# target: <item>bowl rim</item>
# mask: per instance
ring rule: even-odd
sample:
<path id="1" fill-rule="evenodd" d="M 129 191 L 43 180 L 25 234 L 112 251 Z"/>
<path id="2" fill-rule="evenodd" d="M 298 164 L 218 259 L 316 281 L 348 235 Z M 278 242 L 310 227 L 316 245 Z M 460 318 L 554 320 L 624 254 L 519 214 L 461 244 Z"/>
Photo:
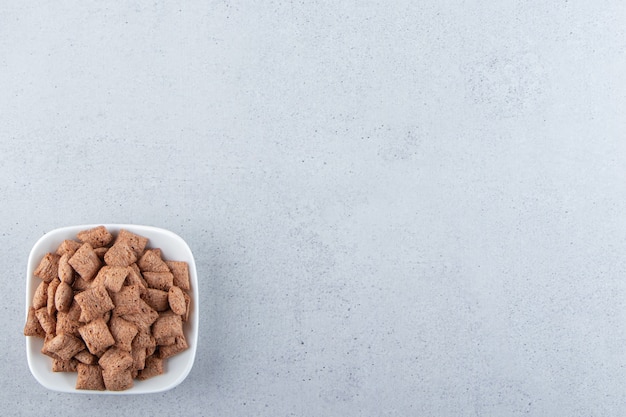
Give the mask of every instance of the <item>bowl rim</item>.
<path id="1" fill-rule="evenodd" d="M 186 336 L 189 347 L 186 351 L 180 353 L 188 356 L 184 366 L 174 380 L 157 387 L 149 388 L 141 388 L 142 381 L 135 380 L 132 388 L 122 391 L 115 391 L 77 390 L 76 388 L 60 387 L 50 383 L 50 381 L 45 379 L 45 375 L 52 374 L 51 367 L 45 370 L 39 369 L 34 362 L 35 361 L 32 344 L 41 339 L 30 336 L 23 336 L 26 340 L 26 354 L 30 372 L 40 385 L 52 391 L 66 393 L 101 395 L 128 395 L 151 394 L 162 392 L 173 389 L 184 381 L 191 371 L 195 360 L 199 329 L 199 293 L 196 264 L 194 255 L 186 241 L 179 235 L 167 229 L 154 226 L 124 223 L 94 223 L 59 227 L 45 233 L 35 242 L 30 251 L 26 268 L 25 309 L 24 323 L 27 317 L 29 309 L 32 304 L 32 297 L 37 285 L 33 272 L 40 261 L 43 246 L 50 246 L 49 240 L 56 236 L 63 235 L 57 244 L 66 239 L 75 239 L 77 232 L 100 226 L 104 226 L 113 233 L 117 233 L 121 229 L 126 229 L 137 234 L 144 233 L 166 237 L 180 247 L 182 251 L 186 253 L 189 258 L 184 261 L 188 263 L 191 287 L 190 293 L 192 300 L 189 329 Z M 149 247 L 159 247 L 159 244 L 150 245 L 152 238 L 148 242 Z M 159 381 L 157 376 L 147 381 Z M 177 355 L 166 360 L 168 361 L 175 360 Z M 57 373 L 75 375 L 75 373 Z M 167 252 L 163 255 L 167 259 Z M 43 254 L 49 252 L 44 250 Z"/>

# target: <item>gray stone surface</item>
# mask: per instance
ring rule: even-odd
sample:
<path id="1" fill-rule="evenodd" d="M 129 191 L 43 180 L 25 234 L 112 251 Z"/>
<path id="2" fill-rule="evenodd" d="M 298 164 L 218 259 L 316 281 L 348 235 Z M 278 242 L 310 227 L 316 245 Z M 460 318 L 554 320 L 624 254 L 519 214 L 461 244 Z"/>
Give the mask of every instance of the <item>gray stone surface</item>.
<path id="1" fill-rule="evenodd" d="M 189 2 L 181 6 L 136 2 L 4 2 L 0 7 L 0 117 L 1 277 L 4 288 L 0 402 L 6 415 L 112 415 L 133 410 L 133 415 L 266 416 L 616 416 L 626 410 L 626 215 L 626 70 L 625 5 L 619 1 L 454 2 L 429 0 L 418 2 Z M 131 397 L 56 394 L 41 388 L 27 370 L 23 336 L 25 273 L 28 250 L 43 233 L 60 226 L 89 223 L 139 223 L 171 229 L 187 240 L 195 254 L 201 282 L 200 345 L 193 370 L 181 386 L 161 394 Z"/>

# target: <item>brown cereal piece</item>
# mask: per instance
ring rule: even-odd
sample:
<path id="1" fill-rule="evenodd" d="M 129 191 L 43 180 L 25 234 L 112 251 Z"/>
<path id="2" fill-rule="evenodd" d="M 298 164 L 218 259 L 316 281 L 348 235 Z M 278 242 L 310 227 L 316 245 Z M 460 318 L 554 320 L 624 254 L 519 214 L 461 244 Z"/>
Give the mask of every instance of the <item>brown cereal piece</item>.
<path id="1" fill-rule="evenodd" d="M 104 258 L 109 249 L 108 247 L 100 247 L 98 248 L 94 248 L 94 251 L 99 258 L 99 259 L 104 260 Z"/>
<path id="2" fill-rule="evenodd" d="M 78 361 L 74 359 L 65 360 L 60 358 L 53 358 L 52 371 L 55 372 L 77 372 L 77 367 Z"/>
<path id="3" fill-rule="evenodd" d="M 169 308 L 168 297 L 168 292 L 157 289 L 152 288 L 148 288 L 143 296 L 142 294 L 142 299 L 151 307 L 158 312 L 167 310 Z"/>
<path id="4" fill-rule="evenodd" d="M 108 290 L 112 292 L 116 292 L 120 290 L 125 281 L 128 271 L 127 267 L 105 265 L 100 269 L 95 277 L 92 282 L 92 286 L 100 285 L 104 285 Z"/>
<path id="5" fill-rule="evenodd" d="M 116 316 L 141 312 L 141 307 L 142 307 L 140 295 L 140 287 L 136 285 L 121 286 L 123 287 L 117 292 L 111 294 L 115 307 L 113 311 Z"/>
<path id="6" fill-rule="evenodd" d="M 74 290 L 79 292 L 82 291 L 89 289 L 92 285 L 93 280 L 89 281 L 85 279 L 76 273 L 75 272 L 75 277 L 74 282 L 72 286 Z"/>
<path id="7" fill-rule="evenodd" d="M 36 290 L 32 302 L 32 306 L 34 309 L 38 309 L 47 305 L 48 296 L 47 293 L 48 286 L 49 284 L 45 281 L 41 281 Z"/>
<path id="8" fill-rule="evenodd" d="M 140 299 L 137 303 L 137 307 L 139 307 L 139 311 L 134 313 L 125 314 L 121 316 L 126 320 L 129 321 L 137 326 L 138 330 L 149 330 L 152 324 L 156 321 L 159 316 L 159 314 L 146 303 Z"/>
<path id="9" fill-rule="evenodd" d="M 146 282 L 141 273 L 139 268 L 136 263 L 132 263 L 129 267 L 128 275 L 126 279 L 126 285 L 137 285 L 140 289 L 140 294 L 144 294 L 148 286 L 147 282 Z"/>
<path id="10" fill-rule="evenodd" d="M 157 345 L 160 347 L 171 345 L 175 343 L 176 342 L 176 338 L 173 336 L 167 336 L 169 337 L 165 337 L 157 339 L 156 338 Z"/>
<path id="11" fill-rule="evenodd" d="M 77 237 L 80 241 L 84 243 L 88 243 L 94 248 L 98 248 L 107 246 L 113 239 L 113 235 L 103 226 L 99 226 L 78 232 Z"/>
<path id="12" fill-rule="evenodd" d="M 58 358 L 56 355 L 48 350 L 49 345 L 51 341 L 55 336 L 51 334 L 46 334 L 43 345 L 41 350 L 41 354 L 42 353 L 54 359 Z"/>
<path id="13" fill-rule="evenodd" d="M 56 328 L 56 321 L 53 315 L 50 315 L 46 307 L 41 308 L 36 310 L 35 314 L 41 326 L 44 330 L 47 335 L 54 335 Z"/>
<path id="14" fill-rule="evenodd" d="M 136 262 L 137 258 L 137 254 L 133 250 L 131 246 L 128 242 L 124 241 L 116 241 L 116 243 L 106 252 L 104 256 L 104 260 L 107 265 L 116 266 L 128 266 L 131 264 Z"/>
<path id="15" fill-rule="evenodd" d="M 186 291 L 190 290 L 190 285 L 189 268 L 187 263 L 182 261 L 166 261 L 166 264 L 170 269 L 174 277 L 173 284 Z"/>
<path id="16" fill-rule="evenodd" d="M 186 303 L 184 293 L 179 287 L 171 286 L 168 292 L 168 302 L 171 309 L 175 314 L 180 315 L 185 314 L 186 308 Z"/>
<path id="17" fill-rule="evenodd" d="M 104 286 L 104 282 L 106 277 L 105 274 L 106 270 L 103 266 L 97 273 L 95 277 L 90 281 L 90 287 L 103 286 Z"/>
<path id="18" fill-rule="evenodd" d="M 116 391 L 121 391 L 129 389 L 133 387 L 134 383 L 133 376 L 131 370 L 118 371 L 102 369 L 102 374 L 105 386 L 107 390 Z"/>
<path id="19" fill-rule="evenodd" d="M 37 267 L 34 272 L 33 271 L 34 276 L 38 277 L 47 282 L 49 282 L 56 278 L 58 273 L 58 264 L 60 257 L 58 254 L 47 253 L 42 259 Z"/>
<path id="20" fill-rule="evenodd" d="M 137 377 L 140 380 L 145 380 L 155 376 L 160 375 L 164 373 L 163 359 L 155 356 L 146 357 L 144 369 L 140 371 Z"/>
<path id="21" fill-rule="evenodd" d="M 74 357 L 77 361 L 83 364 L 89 365 L 93 365 L 97 364 L 98 360 L 98 357 L 92 354 L 87 350 L 89 349 L 84 349 L 76 354 Z"/>
<path id="22" fill-rule="evenodd" d="M 23 331 L 25 336 L 33 336 L 41 338 L 45 338 L 45 331 L 42 327 L 35 313 L 35 307 L 29 307 L 26 323 Z"/>
<path id="23" fill-rule="evenodd" d="M 113 292 L 118 292 L 122 287 L 124 283 L 129 271 L 128 267 L 112 266 L 106 266 L 101 269 L 106 269 L 105 272 L 104 286 L 109 290 Z"/>
<path id="24" fill-rule="evenodd" d="M 125 229 L 121 229 L 118 234 L 117 238 L 116 243 L 121 242 L 126 242 L 130 247 L 136 255 L 137 259 L 141 256 L 148 242 L 148 239 L 142 236 L 133 233 Z"/>
<path id="25" fill-rule="evenodd" d="M 139 349 L 135 349 L 131 350 L 131 355 L 133 359 L 133 363 L 131 367 L 131 369 L 135 370 L 136 371 L 144 369 L 145 365 L 146 355 L 146 348 L 137 348 Z"/>
<path id="26" fill-rule="evenodd" d="M 175 343 L 165 346 L 159 346 L 159 358 L 165 359 L 175 355 L 187 349 L 188 348 L 188 344 L 184 336 L 183 335 L 175 337 Z"/>
<path id="27" fill-rule="evenodd" d="M 148 288 L 154 288 L 159 289 L 164 291 L 168 291 L 173 284 L 173 274 L 169 272 L 144 272 L 143 274 L 144 278 L 148 284 Z"/>
<path id="28" fill-rule="evenodd" d="M 183 332 L 182 321 L 181 316 L 177 315 L 172 312 L 168 311 L 169 312 L 160 313 L 159 316 L 152 326 L 153 335 L 157 340 L 168 337 L 182 336 Z"/>
<path id="29" fill-rule="evenodd" d="M 142 272 L 170 272 L 169 268 L 166 264 L 161 257 L 160 252 L 155 249 L 149 249 L 151 250 L 146 250 L 138 261 L 137 264 Z"/>
<path id="30" fill-rule="evenodd" d="M 142 329 L 137 334 L 133 340 L 132 345 L 132 350 L 143 348 L 148 348 L 152 349 L 156 347 L 156 342 L 149 329 L 148 330 Z"/>
<path id="31" fill-rule="evenodd" d="M 56 313 L 55 296 L 56 291 L 60 283 L 60 279 L 56 278 L 49 282 L 47 290 L 47 306 L 48 314 L 51 316 Z"/>
<path id="32" fill-rule="evenodd" d="M 49 343 L 47 348 L 49 352 L 53 353 L 61 359 L 67 361 L 71 359 L 77 353 L 85 349 L 85 345 L 82 340 L 70 334 L 61 333 L 56 335 Z"/>
<path id="33" fill-rule="evenodd" d="M 75 388 L 81 390 L 97 390 L 102 391 L 106 390 L 102 374 L 102 370 L 100 366 L 91 364 L 77 363 L 77 369 L 78 375 L 76 383 Z"/>
<path id="34" fill-rule="evenodd" d="M 133 361 L 132 357 L 129 352 L 123 350 L 116 347 L 111 347 L 103 353 L 98 362 L 103 369 L 104 370 L 115 371 L 117 372 L 126 370 L 132 365 Z"/>
<path id="35" fill-rule="evenodd" d="M 114 308 L 113 302 L 104 286 L 96 286 L 75 295 L 74 300 L 80 305 L 81 311 L 80 321 L 84 322 L 88 322 L 96 318 L 103 316 L 105 313 Z"/>
<path id="36" fill-rule="evenodd" d="M 145 350 L 145 357 L 152 355 L 156 351 L 157 345 L 155 338 L 151 334 L 149 329 L 147 330 L 140 330 L 135 338 L 132 343 L 132 352 L 139 350 Z"/>
<path id="37" fill-rule="evenodd" d="M 100 318 L 90 322 L 87 324 L 79 328 L 79 332 L 90 353 L 97 356 L 101 355 L 106 349 L 115 344 L 115 341 L 109 330 L 108 326 L 104 319 Z"/>
<path id="38" fill-rule="evenodd" d="M 71 305 L 73 300 L 73 292 L 72 288 L 68 283 L 64 282 L 60 282 L 56 290 L 54 298 L 55 307 L 58 312 L 65 312 L 69 311 Z"/>
<path id="39" fill-rule="evenodd" d="M 63 254 L 67 254 L 71 257 L 80 247 L 82 245 L 81 243 L 74 240 L 65 240 L 57 247 L 56 252 L 57 255 L 62 256 Z"/>
<path id="40" fill-rule="evenodd" d="M 71 334 L 80 338 L 80 334 L 78 330 L 82 325 L 79 321 L 81 310 L 79 304 L 73 301 L 68 311 L 66 312 L 58 311 L 56 318 L 56 333 L 66 333 Z"/>
<path id="41" fill-rule="evenodd" d="M 72 267 L 69 263 L 70 256 L 68 253 L 64 253 L 59 260 L 58 269 L 58 278 L 63 282 L 65 282 L 71 285 L 74 280 L 74 271 Z"/>
<path id="42" fill-rule="evenodd" d="M 191 298 L 188 293 L 183 293 L 185 300 L 185 311 L 183 315 L 182 316 L 183 321 L 188 322 L 191 309 Z"/>
<path id="43" fill-rule="evenodd" d="M 120 317 L 115 316 L 110 319 L 109 326 L 111 333 L 116 341 L 115 346 L 120 349 L 129 352 L 131 351 L 131 345 L 133 340 L 137 334 L 138 330 L 136 326 L 132 323 Z"/>
<path id="44" fill-rule="evenodd" d="M 68 261 L 74 270 L 79 273 L 79 275 L 87 280 L 91 280 L 95 275 L 101 266 L 102 263 L 89 243 L 84 243 L 74 254 Z"/>

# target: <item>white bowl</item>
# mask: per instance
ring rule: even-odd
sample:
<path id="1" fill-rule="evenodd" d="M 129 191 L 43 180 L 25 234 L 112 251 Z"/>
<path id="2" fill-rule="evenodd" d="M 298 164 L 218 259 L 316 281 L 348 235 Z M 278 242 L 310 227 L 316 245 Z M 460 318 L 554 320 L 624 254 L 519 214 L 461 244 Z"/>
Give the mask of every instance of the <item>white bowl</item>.
<path id="1" fill-rule="evenodd" d="M 189 347 L 184 351 L 164 361 L 164 374 L 142 381 L 135 380 L 133 388 L 123 391 L 109 391 L 81 390 L 75 389 L 77 372 L 52 372 L 52 359 L 41 353 L 43 339 L 35 337 L 26 337 L 26 352 L 30 371 L 38 382 L 45 387 L 54 391 L 72 393 L 120 395 L 129 394 L 141 394 L 162 392 L 176 387 L 187 377 L 193 366 L 197 346 L 199 317 L 199 299 L 197 274 L 194 257 L 189 247 L 181 237 L 170 231 L 149 226 L 122 224 L 95 224 L 64 227 L 48 232 L 38 240 L 31 250 L 28 262 L 26 280 L 26 315 L 31 304 L 35 291 L 41 280 L 32 274 L 46 253 L 55 251 L 59 244 L 66 239 L 76 239 L 76 234 L 80 231 L 103 225 L 115 236 L 121 228 L 148 238 L 147 247 L 162 249 L 163 259 L 182 261 L 188 262 L 191 288 L 190 295 L 192 300 L 189 320 L 184 325 L 184 332 Z"/>

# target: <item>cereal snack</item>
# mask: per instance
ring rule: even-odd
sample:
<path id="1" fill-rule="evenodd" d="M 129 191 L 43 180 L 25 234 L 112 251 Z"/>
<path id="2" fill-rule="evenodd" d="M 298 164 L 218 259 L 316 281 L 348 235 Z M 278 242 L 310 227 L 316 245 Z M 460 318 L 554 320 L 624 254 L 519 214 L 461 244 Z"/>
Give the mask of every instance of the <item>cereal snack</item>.
<path id="1" fill-rule="evenodd" d="M 82 231 L 77 234 L 77 238 L 80 242 L 84 243 L 88 243 L 94 248 L 106 247 L 113 239 L 113 235 L 103 226 L 97 226 L 97 227 L 87 230 Z"/>
<path id="2" fill-rule="evenodd" d="M 186 262 L 176 261 L 166 261 L 167 266 L 169 267 L 173 275 L 173 284 L 186 291 L 190 290 L 190 282 L 188 265 Z"/>
<path id="3" fill-rule="evenodd" d="M 180 315 L 184 315 L 186 311 L 186 302 L 183 291 L 179 287 L 171 286 L 168 292 L 168 303 L 171 309 L 175 314 Z"/>
<path id="4" fill-rule="evenodd" d="M 155 272 L 170 272 L 169 268 L 163 260 L 160 255 L 160 250 L 146 250 L 139 260 L 138 260 L 137 264 L 142 271 Z"/>
<path id="5" fill-rule="evenodd" d="M 58 267 L 60 255 L 49 253 L 44 256 L 34 273 L 35 276 L 41 278 L 43 281 L 48 282 L 52 281 L 57 276 L 58 272 Z"/>
<path id="6" fill-rule="evenodd" d="M 68 372 L 77 374 L 75 388 L 79 390 L 99 390 L 122 391 L 133 387 L 135 383 L 167 372 L 166 359 L 189 348 L 183 325 L 189 318 L 191 300 L 189 270 L 186 262 L 167 259 L 167 253 L 157 248 L 149 248 L 149 239 L 122 229 L 116 235 L 102 226 L 78 232 L 74 240 L 64 240 L 55 251 L 48 253 L 42 258 L 33 274 L 39 281 L 29 308 L 23 332 L 25 336 L 43 339 L 42 354 L 50 357 L 50 369 L 55 372 Z"/>
<path id="7" fill-rule="evenodd" d="M 76 388 L 83 390 L 99 390 L 103 391 L 106 390 L 102 375 L 102 368 L 97 365 L 78 363 L 77 366 L 78 378 L 77 376 Z"/>
<path id="8" fill-rule="evenodd" d="M 142 297 L 145 302 L 151 307 L 158 312 L 162 311 L 166 311 L 169 307 L 168 292 L 153 288 L 148 288 Z"/>
<path id="9" fill-rule="evenodd" d="M 92 246 L 88 243 L 84 243 L 74 254 L 68 261 L 72 268 L 82 277 L 87 280 L 93 278 L 101 266 L 102 265 L 100 259 L 94 251 Z"/>

